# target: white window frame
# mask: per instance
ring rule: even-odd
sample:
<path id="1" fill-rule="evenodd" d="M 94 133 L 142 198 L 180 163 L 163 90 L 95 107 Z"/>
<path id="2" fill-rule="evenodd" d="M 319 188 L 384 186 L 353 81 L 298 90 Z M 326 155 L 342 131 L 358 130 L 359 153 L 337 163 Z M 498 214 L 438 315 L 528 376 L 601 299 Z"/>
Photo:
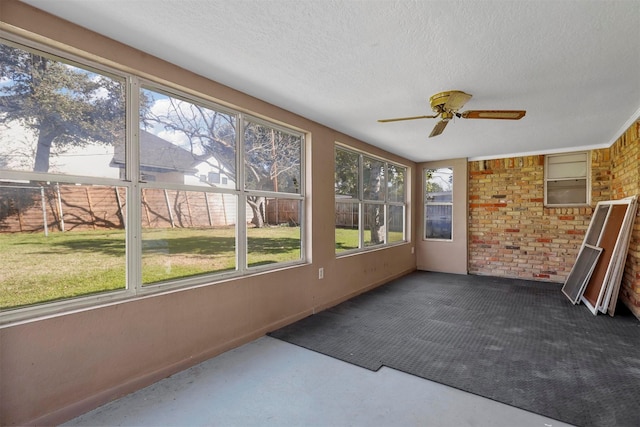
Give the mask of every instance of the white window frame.
<path id="1" fill-rule="evenodd" d="M 2 179 L 21 181 L 56 181 L 92 185 L 103 185 L 126 188 L 127 193 L 126 238 L 126 282 L 123 289 L 76 297 L 64 300 L 37 303 L 33 305 L 3 310 L 0 314 L 0 327 L 49 315 L 137 298 L 144 296 L 164 293 L 178 289 L 217 284 L 225 280 L 309 263 L 307 255 L 307 234 L 305 182 L 306 154 L 308 139 L 305 132 L 217 104 L 202 94 L 188 93 L 164 81 L 160 84 L 149 77 L 142 78 L 130 72 L 107 66 L 77 55 L 0 30 L 0 40 L 10 45 L 105 75 L 123 80 L 126 88 L 126 161 L 125 176 L 121 179 L 6 170 L 0 172 Z M 231 272 L 218 272 L 153 284 L 142 285 L 141 196 L 142 188 L 158 188 L 173 187 L 181 190 L 235 194 L 238 199 L 236 242 L 236 270 Z M 140 180 L 139 129 L 139 92 L 141 87 L 161 92 L 220 111 L 236 115 L 238 122 L 236 145 L 236 163 L 238 179 L 234 188 L 213 188 L 185 185 L 170 185 Z M 301 136 L 300 157 L 300 189 L 298 193 L 262 192 L 244 189 L 244 170 L 241 139 L 245 119 L 291 134 Z M 300 244 L 300 260 L 250 267 L 246 267 L 246 238 L 245 203 L 247 195 L 259 194 L 264 196 L 299 200 Z"/>
<path id="2" fill-rule="evenodd" d="M 424 230 L 422 238 L 426 241 L 437 241 L 448 242 L 453 241 L 454 230 L 453 213 L 453 204 L 454 206 L 453 197 L 453 182 L 452 185 L 451 192 L 452 202 L 431 202 L 427 200 L 426 195 L 426 174 L 428 170 L 447 169 L 451 169 L 451 175 L 453 176 L 453 166 L 443 166 L 445 167 L 431 168 L 424 168 L 422 175 L 422 183 L 424 191 L 424 211 L 424 215 L 423 220 Z M 427 224 L 427 206 L 451 206 L 451 238 L 447 239 L 441 238 L 431 238 L 426 236 Z"/>
<path id="3" fill-rule="evenodd" d="M 407 217 L 408 213 L 407 200 L 409 192 L 408 183 L 408 176 L 411 170 L 408 166 L 379 157 L 363 151 L 356 150 L 350 147 L 336 142 L 334 146 L 334 169 L 335 167 L 335 154 L 337 150 L 349 152 L 358 156 L 358 193 L 356 198 L 346 198 L 334 197 L 334 209 L 336 204 L 344 204 L 357 205 L 358 215 L 358 224 L 359 246 L 358 248 L 336 252 L 334 241 L 334 251 L 337 258 L 354 254 L 366 252 L 403 244 L 407 244 Z M 384 200 L 370 200 L 364 199 L 364 184 L 363 180 L 364 172 L 364 157 L 383 162 L 385 170 L 384 179 L 380 185 L 384 190 Z M 365 245 L 365 205 L 379 205 L 383 206 L 385 221 L 385 230 L 384 243 L 369 245 Z M 400 202 L 389 200 L 387 182 L 388 172 L 388 165 L 392 165 L 403 168 L 405 172 L 404 189 L 404 200 Z M 388 226 L 390 206 L 395 206 L 402 207 L 403 213 L 403 238 L 399 241 L 389 242 L 389 230 Z M 335 235 L 335 220 L 334 222 L 334 237 Z"/>
<path id="4" fill-rule="evenodd" d="M 237 266 L 241 274 L 266 271 L 307 263 L 305 238 L 306 232 L 305 201 L 305 151 L 306 139 L 304 133 L 286 127 L 251 115 L 238 112 L 239 127 L 237 137 L 239 141 L 237 147 L 237 173 L 238 178 L 237 187 L 239 196 L 238 205 L 238 218 L 245 218 L 245 210 L 247 206 L 247 198 L 251 196 L 258 196 L 299 201 L 299 213 L 301 252 L 299 260 L 256 266 L 247 266 L 247 226 L 246 221 L 238 221 L 239 237 L 237 241 L 239 258 Z M 300 158 L 300 181 L 299 185 L 300 191 L 296 193 L 278 192 L 248 189 L 245 184 L 244 153 L 242 141 L 244 133 L 245 121 L 249 121 L 260 125 L 269 127 L 282 132 L 301 137 Z"/>
<path id="5" fill-rule="evenodd" d="M 577 207 L 590 206 L 591 202 L 591 151 L 581 151 L 579 152 L 571 152 L 545 155 L 544 172 L 544 207 Z M 578 180 L 585 180 L 585 202 L 573 203 L 553 203 L 549 202 L 549 190 L 548 186 L 550 182 L 560 182 L 564 181 L 569 182 Z M 564 157 L 568 160 L 572 157 L 576 157 L 577 156 L 585 156 L 585 175 L 575 175 L 567 174 L 567 176 L 555 177 L 549 177 L 550 165 L 550 160 L 557 159 Z M 577 161 L 567 163 L 578 163 Z"/>

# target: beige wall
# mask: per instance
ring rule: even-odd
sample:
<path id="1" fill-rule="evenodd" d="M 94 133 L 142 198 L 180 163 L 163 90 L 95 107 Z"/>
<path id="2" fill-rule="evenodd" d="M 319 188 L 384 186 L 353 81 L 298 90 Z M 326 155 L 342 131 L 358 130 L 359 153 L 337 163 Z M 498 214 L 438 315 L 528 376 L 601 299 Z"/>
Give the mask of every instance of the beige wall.
<path id="1" fill-rule="evenodd" d="M 124 66 L 126 71 L 180 85 L 185 89 L 210 96 L 216 101 L 307 131 L 311 141 L 307 155 L 310 162 L 307 172 L 308 217 L 311 264 L 186 290 L 182 290 L 7 326 L 0 329 L 0 425 L 55 424 L 217 354 L 244 343 L 286 324 L 325 308 L 415 269 L 416 264 L 410 243 L 367 253 L 336 259 L 334 254 L 333 185 L 334 142 L 338 141 L 411 167 L 410 180 L 415 172 L 414 164 L 298 116 L 82 29 L 18 2 L 2 0 L 0 4 L 0 26 L 5 30 L 35 38 L 41 42 L 57 44 L 64 49 L 71 47 L 83 56 L 87 53 L 96 61 L 112 65 Z M 318 267 L 324 267 L 324 280 L 318 280 Z"/>
<path id="2" fill-rule="evenodd" d="M 420 206 L 415 206 L 420 215 L 417 224 L 416 244 L 417 268 L 421 270 L 442 272 L 458 274 L 468 274 L 468 252 L 467 247 L 468 227 L 468 187 L 467 173 L 468 162 L 466 158 L 434 162 L 422 163 L 417 165 L 417 175 L 420 180 L 417 184 L 420 196 Z M 424 204 L 421 199 L 425 191 L 424 187 L 423 170 L 428 169 L 446 168 L 450 166 L 453 170 L 453 202 L 452 239 L 448 241 L 428 240 L 424 238 L 425 234 Z"/>

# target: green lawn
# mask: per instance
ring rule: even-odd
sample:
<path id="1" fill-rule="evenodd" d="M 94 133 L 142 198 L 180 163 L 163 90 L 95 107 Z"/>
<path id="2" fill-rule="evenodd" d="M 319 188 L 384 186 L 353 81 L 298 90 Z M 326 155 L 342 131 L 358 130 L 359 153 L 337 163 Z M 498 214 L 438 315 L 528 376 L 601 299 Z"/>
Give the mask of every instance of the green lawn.
<path id="1" fill-rule="evenodd" d="M 359 246 L 359 234 L 357 229 L 339 228 L 335 228 L 335 244 L 336 252 L 340 252 L 345 251 L 352 249 L 357 249 Z"/>
<path id="2" fill-rule="evenodd" d="M 0 234 L 0 256 L 3 261 L 0 271 L 0 309 L 4 309 L 125 288 L 125 236 L 122 230 L 102 230 L 98 231 L 69 231 L 65 233 L 50 233 L 47 238 L 42 233 L 17 234 Z M 205 229 L 192 228 L 188 229 L 151 229 L 143 231 L 143 283 L 148 284 L 202 274 L 235 269 L 235 228 Z M 267 227 L 259 229 L 248 229 L 248 264 L 252 266 L 296 260 L 300 259 L 300 229 L 296 227 Z"/>
<path id="3" fill-rule="evenodd" d="M 335 243 L 336 253 L 347 251 L 353 249 L 357 249 L 359 246 L 359 237 L 357 229 L 339 228 L 335 228 Z M 389 243 L 400 242 L 403 240 L 403 232 L 394 232 L 390 231 L 388 237 Z M 365 240 L 367 239 L 369 232 L 365 230 Z"/>
<path id="4" fill-rule="evenodd" d="M 0 234 L 0 255 L 3 261 L 0 271 L 0 309 L 7 308 L 123 288 L 125 281 L 125 248 L 123 231 L 102 231 L 98 232 L 81 232 L 51 233 L 46 238 L 42 233 L 8 234 Z"/>
<path id="5" fill-rule="evenodd" d="M 101 230 L 97 231 L 84 231 L 52 232 L 47 238 L 41 233 L 0 233 L 0 256 L 3 261 L 0 270 L 0 309 L 5 309 L 121 289 L 125 288 L 125 233 L 121 230 Z M 143 230 L 142 280 L 144 285 L 204 274 L 228 271 L 236 269 L 235 227 L 225 228 L 200 228 L 148 229 Z M 248 228 L 247 233 L 248 254 L 247 260 L 248 266 L 253 266 L 299 260 L 301 256 L 299 227 Z M 358 248 L 358 231 L 349 229 L 336 229 L 336 252 Z M 390 242 L 400 241 L 403 233 L 390 233 Z"/>

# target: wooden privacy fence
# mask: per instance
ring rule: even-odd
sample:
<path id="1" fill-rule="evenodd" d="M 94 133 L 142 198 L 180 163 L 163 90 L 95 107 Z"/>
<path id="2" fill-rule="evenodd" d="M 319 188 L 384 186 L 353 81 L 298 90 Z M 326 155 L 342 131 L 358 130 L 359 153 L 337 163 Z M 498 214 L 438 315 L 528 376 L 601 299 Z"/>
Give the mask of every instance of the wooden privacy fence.
<path id="1" fill-rule="evenodd" d="M 359 219 L 358 204 L 352 203 L 335 203 L 335 226 L 341 228 L 357 228 L 359 223 Z M 388 215 L 386 227 L 391 231 L 402 232 L 404 225 L 403 210 L 399 209 L 392 212 Z M 372 219 L 372 215 L 365 212 L 364 217 L 364 225 L 365 229 L 369 229 Z M 378 205 L 378 206 L 382 209 L 382 205 Z M 369 208 L 371 205 L 367 205 Z"/>
<path id="2" fill-rule="evenodd" d="M 0 232 L 10 233 L 21 232 L 38 232 L 107 229 L 123 229 L 125 225 L 126 211 L 126 188 L 122 187 L 70 185 L 53 184 L 0 185 Z M 229 194 L 189 191 L 168 190 L 147 188 L 142 190 L 142 227 L 149 228 L 226 226 L 235 224 L 237 207 L 236 196 Z M 280 216 L 297 220 L 297 214 L 287 211 L 285 205 L 285 210 L 279 213 Z M 247 208 L 247 218 L 251 220 L 251 210 Z"/>
<path id="3" fill-rule="evenodd" d="M 146 228 L 182 228 L 197 227 L 226 226 L 235 224 L 237 207 L 236 196 L 230 194 L 145 188 L 142 193 L 142 225 Z"/>
<path id="4" fill-rule="evenodd" d="M 46 233 L 53 229 L 61 231 L 71 230 L 112 229 L 124 228 L 124 204 L 126 197 L 125 188 L 49 184 L 43 185 L 0 185 L 0 232 L 35 232 L 42 231 Z"/>
<path id="5" fill-rule="evenodd" d="M 287 224 L 291 226 L 296 226 L 300 224 L 299 219 L 299 211 L 300 201 L 295 200 L 271 199 L 267 199 L 265 204 L 266 206 L 266 217 L 265 219 L 268 224 Z"/>
<path id="6" fill-rule="evenodd" d="M 109 229 L 124 229 L 126 215 L 126 187 L 118 187 L 83 185 L 60 185 L 54 184 L 0 185 L 0 232 L 28 232 Z M 237 197 L 231 194 L 206 192 L 144 188 L 142 192 L 142 205 L 141 214 L 142 226 L 146 228 L 162 228 L 213 227 L 234 225 L 237 211 Z M 265 203 L 265 223 L 275 225 L 285 224 L 296 226 L 300 224 L 300 200 L 267 199 Z M 358 228 L 359 213 L 356 205 L 349 203 L 336 203 L 335 222 L 336 227 Z M 387 226 L 390 231 L 403 231 L 403 210 L 394 210 L 387 219 Z M 247 206 L 245 219 L 249 222 L 252 218 L 251 209 Z M 371 215 L 365 215 L 365 228 L 370 227 Z"/>

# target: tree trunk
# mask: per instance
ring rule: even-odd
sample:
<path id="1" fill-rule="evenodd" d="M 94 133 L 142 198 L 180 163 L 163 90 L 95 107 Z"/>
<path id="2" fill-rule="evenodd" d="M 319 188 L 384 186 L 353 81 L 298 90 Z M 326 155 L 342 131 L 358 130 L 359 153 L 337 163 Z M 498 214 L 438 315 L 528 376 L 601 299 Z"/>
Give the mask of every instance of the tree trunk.
<path id="1" fill-rule="evenodd" d="M 34 172 L 41 172 L 45 173 L 49 171 L 50 163 L 51 148 L 53 141 L 55 138 L 55 134 L 46 132 L 40 131 L 38 136 L 38 140 L 35 158 L 34 167 Z"/>
<path id="2" fill-rule="evenodd" d="M 251 223 L 255 225 L 256 228 L 260 228 L 264 227 L 265 223 L 265 197 L 252 197 L 247 199 L 247 202 L 251 208 L 253 215 Z"/>
<path id="3" fill-rule="evenodd" d="M 384 243 L 384 228 L 382 227 L 383 223 L 383 214 L 381 211 L 383 206 L 375 205 L 370 207 L 370 223 L 371 243 L 374 244 Z"/>
<path id="4" fill-rule="evenodd" d="M 374 244 L 384 243 L 385 235 L 385 231 L 383 227 L 384 223 L 384 207 L 380 205 L 371 205 L 369 211 L 370 215 L 369 215 L 371 238 L 371 243 Z M 370 172 L 369 181 L 369 195 L 372 200 L 380 200 L 380 193 L 382 182 L 382 169 L 379 167 L 372 167 Z"/>

